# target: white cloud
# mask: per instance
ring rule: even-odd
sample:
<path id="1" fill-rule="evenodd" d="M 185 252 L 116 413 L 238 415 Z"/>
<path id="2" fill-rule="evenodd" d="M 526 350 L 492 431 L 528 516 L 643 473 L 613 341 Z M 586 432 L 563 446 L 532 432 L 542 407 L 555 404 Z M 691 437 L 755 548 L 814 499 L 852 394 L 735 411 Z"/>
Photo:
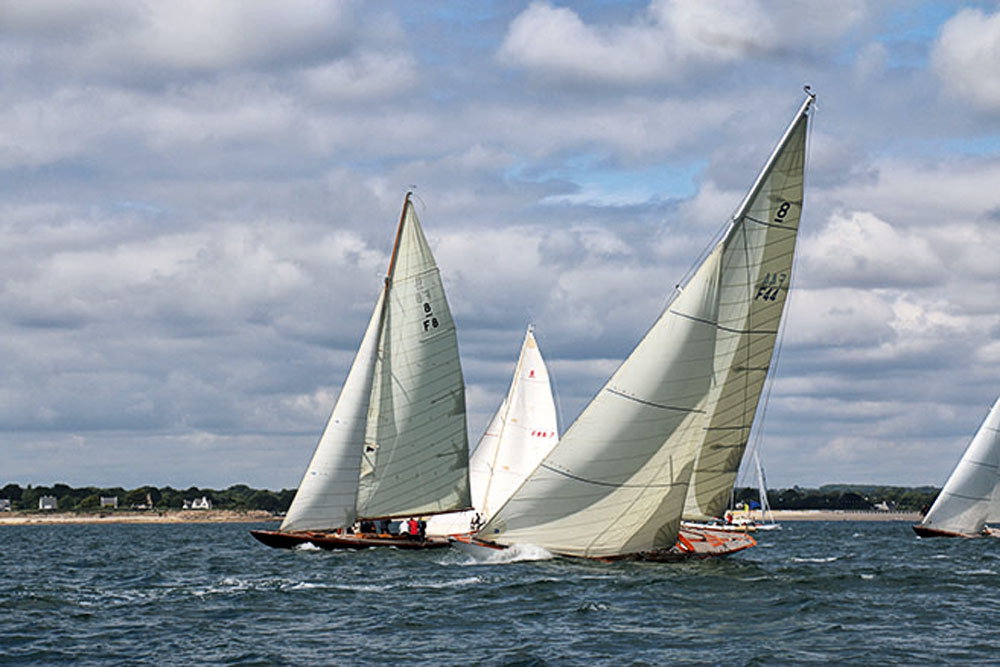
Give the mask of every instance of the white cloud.
<path id="1" fill-rule="evenodd" d="M 419 84 L 417 65 L 411 55 L 404 53 L 363 52 L 353 56 L 308 68 L 302 74 L 306 90 L 316 98 L 334 100 L 370 100 L 398 95 Z"/>
<path id="2" fill-rule="evenodd" d="M 803 241 L 800 262 L 808 267 L 808 283 L 813 285 L 842 286 L 867 286 L 896 287 L 906 285 L 925 285 L 939 283 L 945 275 L 945 268 L 928 239 L 904 230 L 898 230 L 872 213 L 855 211 L 849 214 L 837 213 L 818 234 Z"/>
<path id="3" fill-rule="evenodd" d="M 1000 68 L 996 67 L 1000 60 L 1000 11 L 989 16 L 978 9 L 967 8 L 960 11 L 944 25 L 932 53 L 934 69 L 949 92 L 973 104 L 984 111 L 1000 111 Z"/>
<path id="4" fill-rule="evenodd" d="M 735 0 L 707 3 L 688 0 L 653 0 L 644 12 L 635 15 L 630 22 L 605 25 L 585 23 L 572 8 L 555 6 L 547 2 L 534 2 L 512 21 L 498 54 L 501 62 L 550 76 L 575 81 L 590 81 L 617 85 L 681 80 L 690 70 L 705 66 L 724 66 L 744 59 L 777 54 L 792 49 L 807 49 L 830 43 L 864 15 L 859 2 L 846 3 L 833 17 L 828 14 L 818 21 L 812 7 L 785 7 L 776 11 L 757 2 L 739 2 Z"/>

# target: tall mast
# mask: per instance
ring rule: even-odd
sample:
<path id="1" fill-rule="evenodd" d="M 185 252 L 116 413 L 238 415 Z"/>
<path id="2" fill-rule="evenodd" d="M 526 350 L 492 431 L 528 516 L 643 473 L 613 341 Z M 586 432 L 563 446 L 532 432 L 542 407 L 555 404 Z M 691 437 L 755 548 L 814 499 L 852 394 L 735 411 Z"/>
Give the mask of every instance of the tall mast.
<path id="1" fill-rule="evenodd" d="M 410 198 L 413 191 L 408 191 L 405 196 L 404 203 L 402 209 L 392 252 L 389 266 L 385 280 L 387 286 L 392 278 L 402 231 L 407 209 L 410 204 Z"/>

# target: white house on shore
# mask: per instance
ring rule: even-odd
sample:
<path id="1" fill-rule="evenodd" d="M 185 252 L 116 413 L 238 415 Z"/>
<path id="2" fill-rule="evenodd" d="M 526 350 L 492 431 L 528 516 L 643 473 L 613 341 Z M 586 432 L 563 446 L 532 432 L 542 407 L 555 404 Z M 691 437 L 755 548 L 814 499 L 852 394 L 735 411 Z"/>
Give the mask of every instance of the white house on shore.
<path id="1" fill-rule="evenodd" d="M 58 502 L 56 497 L 50 495 L 48 496 L 41 496 L 39 499 L 39 510 L 58 510 Z"/>
<path id="2" fill-rule="evenodd" d="M 199 499 L 188 500 L 184 500 L 183 509 L 204 510 L 208 510 L 212 509 L 212 501 L 205 496 L 204 496 Z"/>
<path id="3" fill-rule="evenodd" d="M 107 507 L 116 509 L 118 506 L 118 499 L 117 495 L 112 497 L 100 497 L 100 507 L 105 508 Z"/>
<path id="4" fill-rule="evenodd" d="M 0 511 L 8 512 L 12 511 L 11 500 L 9 499 L 0 499 Z"/>

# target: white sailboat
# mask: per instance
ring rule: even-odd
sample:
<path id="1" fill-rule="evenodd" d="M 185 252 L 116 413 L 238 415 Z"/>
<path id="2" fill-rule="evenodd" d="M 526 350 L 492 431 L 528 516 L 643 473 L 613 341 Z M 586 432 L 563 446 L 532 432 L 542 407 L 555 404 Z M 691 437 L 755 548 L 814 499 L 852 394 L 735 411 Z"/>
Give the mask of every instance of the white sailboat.
<path id="1" fill-rule="evenodd" d="M 407 192 L 385 282 L 347 378 L 284 521 L 278 531 L 251 531 L 255 537 L 269 546 L 288 547 L 307 541 L 325 548 L 361 548 L 377 545 L 418 548 L 447 546 L 446 540 L 416 540 L 388 534 L 388 530 L 352 532 L 355 521 L 374 527 L 373 520 L 424 516 L 470 508 L 470 495 L 464 386 L 455 330 L 438 269 Z"/>
<path id="2" fill-rule="evenodd" d="M 507 500 L 558 441 L 557 414 L 548 371 L 530 324 L 524 338 L 509 389 L 472 454 L 469 463 L 470 484 L 473 509 L 465 512 L 434 516 L 427 522 L 427 534 L 444 535 L 469 532 L 486 522 Z"/>
<path id="3" fill-rule="evenodd" d="M 767 490 L 763 467 L 760 462 L 758 452 L 754 448 L 751 458 L 756 479 L 760 520 L 756 519 L 751 504 L 746 502 L 736 503 L 734 497 L 732 506 L 726 510 L 722 518 L 716 518 L 706 521 L 699 521 L 683 520 L 681 524 L 682 530 L 689 529 L 709 529 L 728 532 L 751 532 L 780 529 L 781 525 L 776 523 L 767 496 Z"/>
<path id="4" fill-rule="evenodd" d="M 921 537 L 1000 537 L 1000 533 L 988 527 L 987 522 L 1000 520 L 1000 398 L 998 398 L 932 505 L 920 524 L 913 526 L 914 531 Z"/>
<path id="5" fill-rule="evenodd" d="M 759 530 L 773 530 L 782 527 L 775 520 L 769 501 L 768 497 L 766 480 L 762 464 L 761 464 L 757 449 L 753 450 L 753 459 L 757 476 L 761 521 L 757 523 L 756 528 Z"/>
<path id="6" fill-rule="evenodd" d="M 750 535 L 681 529 L 681 516 L 689 503 L 703 513 L 714 508 L 721 491 L 724 508 L 733 481 L 729 469 L 739 465 L 770 361 L 787 291 L 802 204 L 807 126 L 814 95 L 807 90 L 807 96 L 732 219 L 726 232 L 640 342 L 527 480 L 473 539 L 452 542 L 466 551 L 502 548 L 517 544 L 533 544 L 559 555 L 607 560 L 624 559 L 665 560 L 730 553 L 755 545 Z"/>

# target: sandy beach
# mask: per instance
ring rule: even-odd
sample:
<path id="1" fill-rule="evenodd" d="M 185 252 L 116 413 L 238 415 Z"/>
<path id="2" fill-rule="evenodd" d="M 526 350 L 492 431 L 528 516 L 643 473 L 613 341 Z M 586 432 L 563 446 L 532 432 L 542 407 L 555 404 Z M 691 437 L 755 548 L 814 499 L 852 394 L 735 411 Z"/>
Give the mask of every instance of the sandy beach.
<path id="1" fill-rule="evenodd" d="M 274 521 L 280 520 L 269 512 L 261 510 L 240 511 L 228 510 L 166 510 L 154 512 L 131 512 L 127 511 L 113 512 L 0 512 L 0 526 L 9 525 L 18 525 L 97 524 L 119 524 L 123 523 L 138 524 L 161 523 L 220 523 Z"/>

